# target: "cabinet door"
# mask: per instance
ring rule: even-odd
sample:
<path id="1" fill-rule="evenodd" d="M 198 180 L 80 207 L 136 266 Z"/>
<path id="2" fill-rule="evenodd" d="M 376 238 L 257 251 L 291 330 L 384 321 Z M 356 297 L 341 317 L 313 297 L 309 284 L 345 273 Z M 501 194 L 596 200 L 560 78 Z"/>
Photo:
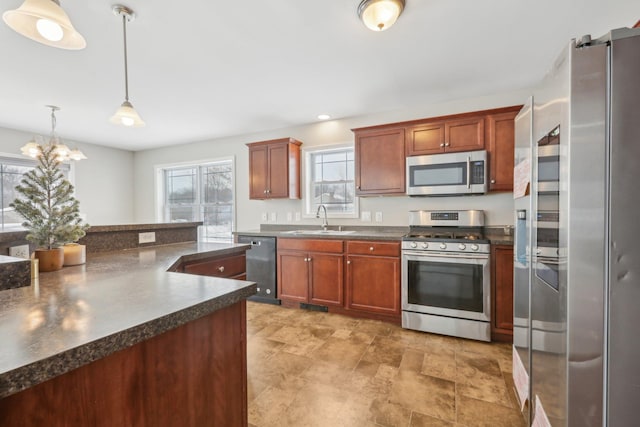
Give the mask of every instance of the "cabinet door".
<path id="1" fill-rule="evenodd" d="M 484 116 L 469 118 L 445 122 L 445 151 L 451 152 L 481 150 L 485 148 L 484 120 Z"/>
<path id="2" fill-rule="evenodd" d="M 490 167 L 489 172 L 489 191 L 513 191 L 514 150 L 515 136 L 514 122 L 517 112 L 503 113 L 505 114 L 491 115 L 487 117 L 488 150 Z"/>
<path id="3" fill-rule="evenodd" d="M 268 153 L 267 146 L 249 147 L 249 199 L 262 199 L 266 198 L 266 192 L 268 184 Z"/>
<path id="4" fill-rule="evenodd" d="M 342 255 L 314 253 L 309 253 L 310 277 L 310 302 L 314 304 L 330 306 L 343 306 L 343 266 L 344 260 Z"/>
<path id="5" fill-rule="evenodd" d="M 435 122 L 418 125 L 407 128 L 407 155 L 411 156 L 427 154 L 434 154 L 443 152 L 445 144 L 445 125 L 441 122 Z"/>
<path id="6" fill-rule="evenodd" d="M 269 177 L 267 189 L 267 198 L 285 198 L 289 197 L 289 169 L 288 144 L 280 144 L 268 146 L 268 165 Z"/>
<path id="7" fill-rule="evenodd" d="M 308 302 L 309 274 L 307 256 L 306 252 L 292 251 L 278 251 L 277 273 L 278 277 L 278 294 L 279 298 L 303 302 Z"/>
<path id="8" fill-rule="evenodd" d="M 374 257 L 355 255 L 347 255 L 347 308 L 350 309 L 378 313 L 396 315 L 400 315 L 400 259 L 396 257 Z"/>
<path id="9" fill-rule="evenodd" d="M 500 341 L 511 341 L 513 332 L 513 247 L 508 245 L 494 245 L 492 248 L 492 304 L 493 308 L 492 323 L 492 339 Z"/>
<path id="10" fill-rule="evenodd" d="M 403 127 L 393 129 L 379 130 L 356 133 L 355 150 L 356 195 L 397 194 L 405 193 L 405 136 Z"/>

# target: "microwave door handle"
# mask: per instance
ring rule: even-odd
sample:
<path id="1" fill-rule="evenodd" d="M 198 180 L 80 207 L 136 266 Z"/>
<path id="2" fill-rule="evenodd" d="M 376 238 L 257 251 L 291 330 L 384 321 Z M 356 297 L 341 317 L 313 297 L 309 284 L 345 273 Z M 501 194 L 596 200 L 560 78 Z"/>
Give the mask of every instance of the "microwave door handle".
<path id="1" fill-rule="evenodd" d="M 471 168 L 471 159 L 469 155 L 467 158 L 467 186 L 469 190 L 471 186 Z"/>

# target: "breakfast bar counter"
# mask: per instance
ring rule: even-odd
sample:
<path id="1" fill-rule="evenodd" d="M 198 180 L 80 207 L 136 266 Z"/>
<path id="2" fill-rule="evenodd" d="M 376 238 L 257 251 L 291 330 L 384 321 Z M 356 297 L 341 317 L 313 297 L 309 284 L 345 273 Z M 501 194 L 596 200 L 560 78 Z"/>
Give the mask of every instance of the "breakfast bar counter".
<path id="1" fill-rule="evenodd" d="M 194 242 L 101 253 L 89 254 L 85 265 L 66 267 L 59 272 L 43 273 L 28 287 L 0 291 L 0 425 L 13 425 L 54 425 L 75 422 L 79 425 L 196 425 L 198 420 L 211 419 L 216 400 L 224 407 L 224 393 L 211 385 L 219 376 L 228 394 L 233 385 L 245 394 L 244 421 L 238 419 L 239 425 L 246 423 L 246 326 L 245 299 L 255 293 L 256 285 L 250 282 L 166 271 L 179 263 L 224 254 L 244 253 L 249 246 L 234 244 L 206 244 Z M 180 403 L 189 399 L 198 402 L 193 393 L 200 393 L 202 399 L 210 398 L 209 406 L 199 403 L 186 414 L 181 412 Z M 108 419 L 102 423 L 93 418 L 111 412 Z M 236 373 L 235 378 L 223 378 L 226 373 Z M 67 402 L 68 398 L 81 399 L 75 402 Z M 65 420 L 56 424 L 57 416 Z"/>

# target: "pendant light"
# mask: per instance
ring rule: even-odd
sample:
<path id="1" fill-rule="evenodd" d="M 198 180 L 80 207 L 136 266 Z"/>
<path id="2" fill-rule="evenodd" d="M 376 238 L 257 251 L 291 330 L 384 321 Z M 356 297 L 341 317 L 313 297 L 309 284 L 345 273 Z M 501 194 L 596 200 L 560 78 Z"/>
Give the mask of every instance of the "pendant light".
<path id="1" fill-rule="evenodd" d="M 4 12 L 2 16 L 5 23 L 12 29 L 22 35 L 33 40 L 46 45 L 63 49 L 78 50 L 86 47 L 86 42 L 82 35 L 76 31 L 67 15 L 60 6 L 58 0 L 25 0 L 23 4 L 17 9 Z"/>
<path id="2" fill-rule="evenodd" d="M 87 158 L 80 150 L 76 149 L 71 150 L 66 145 L 61 143 L 59 138 L 55 135 L 55 130 L 57 122 L 55 114 L 60 108 L 53 105 L 46 105 L 46 107 L 51 109 L 51 134 L 48 142 L 41 144 L 33 140 L 24 145 L 21 149 L 22 154 L 36 159 L 42 155 L 42 147 L 44 144 L 53 146 L 57 161 L 61 162 L 71 160 L 82 160 Z M 42 137 L 38 137 L 37 139 L 42 139 Z"/>
<path id="3" fill-rule="evenodd" d="M 358 7 L 358 15 L 366 26 L 373 31 L 384 31 L 394 24 L 404 9 L 405 4 L 405 0 L 363 0 Z"/>
<path id="4" fill-rule="evenodd" d="M 115 5 L 112 10 L 114 14 L 122 17 L 123 24 L 124 46 L 124 59 L 125 81 L 125 100 L 118 109 L 114 115 L 110 118 L 110 122 L 115 124 L 122 125 L 129 127 L 143 127 L 145 124 L 129 101 L 128 80 L 127 44 L 127 39 L 126 26 L 127 22 L 132 22 L 135 18 L 135 13 L 130 9 L 121 5 Z"/>

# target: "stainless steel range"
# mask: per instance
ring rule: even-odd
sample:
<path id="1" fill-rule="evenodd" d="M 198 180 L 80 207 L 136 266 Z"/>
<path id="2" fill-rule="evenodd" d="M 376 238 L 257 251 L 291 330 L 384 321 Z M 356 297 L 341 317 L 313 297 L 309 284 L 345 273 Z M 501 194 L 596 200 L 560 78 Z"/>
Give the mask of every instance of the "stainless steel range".
<path id="1" fill-rule="evenodd" d="M 431 211 L 421 210 L 409 212 L 410 231 L 402 240 L 402 327 L 411 329 L 485 341 L 490 341 L 490 244 L 483 236 L 484 212 L 477 210 L 455 211 Z"/>

